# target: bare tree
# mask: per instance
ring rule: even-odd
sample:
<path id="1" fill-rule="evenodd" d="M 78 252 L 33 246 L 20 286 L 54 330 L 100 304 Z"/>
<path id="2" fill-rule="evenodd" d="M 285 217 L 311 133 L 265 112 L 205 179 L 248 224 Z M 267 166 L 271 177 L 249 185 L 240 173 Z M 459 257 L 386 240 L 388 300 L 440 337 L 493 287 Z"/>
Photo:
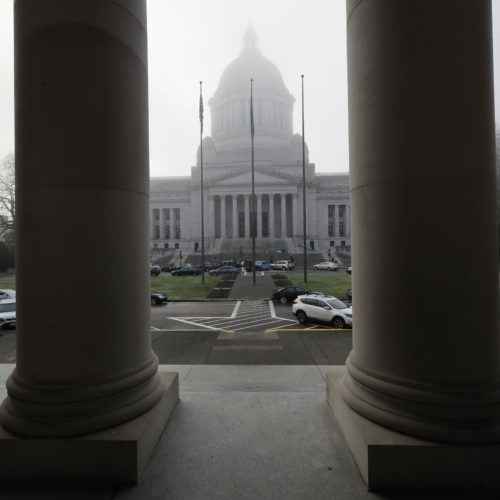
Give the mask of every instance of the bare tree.
<path id="1" fill-rule="evenodd" d="M 11 152 L 0 161 L 0 236 L 4 236 L 10 232 L 14 232 L 16 216 L 15 207 L 15 159 L 13 154 Z"/>

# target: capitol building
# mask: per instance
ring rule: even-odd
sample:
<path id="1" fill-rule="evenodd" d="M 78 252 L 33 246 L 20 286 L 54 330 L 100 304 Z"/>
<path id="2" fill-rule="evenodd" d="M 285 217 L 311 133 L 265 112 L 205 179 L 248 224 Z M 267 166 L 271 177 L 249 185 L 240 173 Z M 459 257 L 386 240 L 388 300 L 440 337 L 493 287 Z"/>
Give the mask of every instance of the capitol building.
<path id="1" fill-rule="evenodd" d="M 245 254 L 250 250 L 251 146 L 250 121 L 250 79 L 253 79 L 254 147 L 254 182 L 257 205 L 257 228 L 256 245 L 259 250 L 283 249 L 291 253 L 303 251 L 303 167 L 302 136 L 293 132 L 293 115 L 295 99 L 288 90 L 279 69 L 259 51 L 255 31 L 249 26 L 243 38 L 243 47 L 239 56 L 229 64 L 222 74 L 216 91 L 208 102 L 211 115 L 211 135 L 203 138 L 203 171 L 205 252 L 212 254 L 225 251 L 232 252 L 242 249 Z M 185 252 L 201 252 L 201 203 L 200 148 L 198 148 L 197 164 L 191 168 L 191 176 L 155 177 L 150 179 L 150 245 L 153 260 L 171 253 L 173 248 Z M 350 246 L 349 173 L 316 173 L 314 163 L 309 162 L 309 151 L 305 147 L 307 241 L 308 251 L 326 252 L 330 249 L 341 246 Z"/>

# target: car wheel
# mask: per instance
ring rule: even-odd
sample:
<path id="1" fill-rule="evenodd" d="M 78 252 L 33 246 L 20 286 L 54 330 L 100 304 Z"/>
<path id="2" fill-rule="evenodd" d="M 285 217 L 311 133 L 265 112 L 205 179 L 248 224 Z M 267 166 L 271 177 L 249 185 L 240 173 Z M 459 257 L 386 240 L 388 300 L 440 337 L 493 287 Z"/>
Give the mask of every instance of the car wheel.
<path id="1" fill-rule="evenodd" d="M 332 321 L 332 326 L 336 329 L 344 329 L 345 327 L 345 323 L 343 319 L 339 317 L 335 317 Z"/>
<path id="2" fill-rule="evenodd" d="M 286 267 L 282 267 L 281 271 L 282 269 L 282 271 L 286 271 Z"/>
<path id="3" fill-rule="evenodd" d="M 282 304 L 286 304 L 287 302 L 287 298 L 285 296 L 281 296 L 283 297 L 280 297 L 279 302 Z"/>
<path id="4" fill-rule="evenodd" d="M 314 270 L 318 270 L 318 267 L 316 266 L 313 267 Z"/>
<path id="5" fill-rule="evenodd" d="M 296 315 L 298 322 L 302 324 L 306 323 L 307 319 L 306 313 L 300 310 L 298 311 L 297 311 Z"/>
<path id="6" fill-rule="evenodd" d="M 155 298 L 151 298 L 151 305 L 156 305 L 158 304 L 158 300 Z"/>

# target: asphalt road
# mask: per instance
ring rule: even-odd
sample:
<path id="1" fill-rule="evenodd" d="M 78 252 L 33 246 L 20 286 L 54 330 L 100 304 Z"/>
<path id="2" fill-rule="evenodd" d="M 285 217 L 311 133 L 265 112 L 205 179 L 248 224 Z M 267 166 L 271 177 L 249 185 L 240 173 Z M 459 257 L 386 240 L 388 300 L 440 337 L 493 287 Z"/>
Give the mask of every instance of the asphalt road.
<path id="1" fill-rule="evenodd" d="M 208 302 L 176 302 L 152 308 L 152 344 L 162 364 L 243 364 L 312 365 L 345 364 L 345 360 L 352 347 L 352 330 L 333 330 L 327 326 L 298 324 L 292 314 L 290 305 L 274 304 L 268 301 L 248 301 Z"/>
<path id="2" fill-rule="evenodd" d="M 222 364 L 253 365 L 258 364 L 289 365 L 329 365 L 345 364 L 345 360 L 352 347 L 352 330 L 332 330 L 326 326 L 298 324 L 291 312 L 291 305 L 274 304 L 268 301 L 244 301 L 181 302 L 172 302 L 165 305 L 151 307 L 151 324 L 152 346 L 162 364 Z M 16 330 L 7 330 L 0 337 L 0 363 L 15 363 L 16 355 Z"/>

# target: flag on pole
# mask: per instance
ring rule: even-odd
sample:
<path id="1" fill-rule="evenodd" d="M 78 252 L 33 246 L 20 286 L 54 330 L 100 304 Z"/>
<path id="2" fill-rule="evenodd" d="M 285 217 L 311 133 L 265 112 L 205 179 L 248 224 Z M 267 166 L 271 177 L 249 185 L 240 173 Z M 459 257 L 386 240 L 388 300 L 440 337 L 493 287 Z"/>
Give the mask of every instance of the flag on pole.
<path id="1" fill-rule="evenodd" d="M 199 109 L 200 129 L 202 133 L 203 131 L 203 113 L 204 109 L 203 107 L 202 88 L 202 83 L 200 80 L 200 94 Z"/>
<path id="2" fill-rule="evenodd" d="M 253 79 L 251 79 L 251 88 L 250 107 L 250 121 L 251 131 L 251 135 L 254 136 L 254 125 L 253 106 Z"/>

